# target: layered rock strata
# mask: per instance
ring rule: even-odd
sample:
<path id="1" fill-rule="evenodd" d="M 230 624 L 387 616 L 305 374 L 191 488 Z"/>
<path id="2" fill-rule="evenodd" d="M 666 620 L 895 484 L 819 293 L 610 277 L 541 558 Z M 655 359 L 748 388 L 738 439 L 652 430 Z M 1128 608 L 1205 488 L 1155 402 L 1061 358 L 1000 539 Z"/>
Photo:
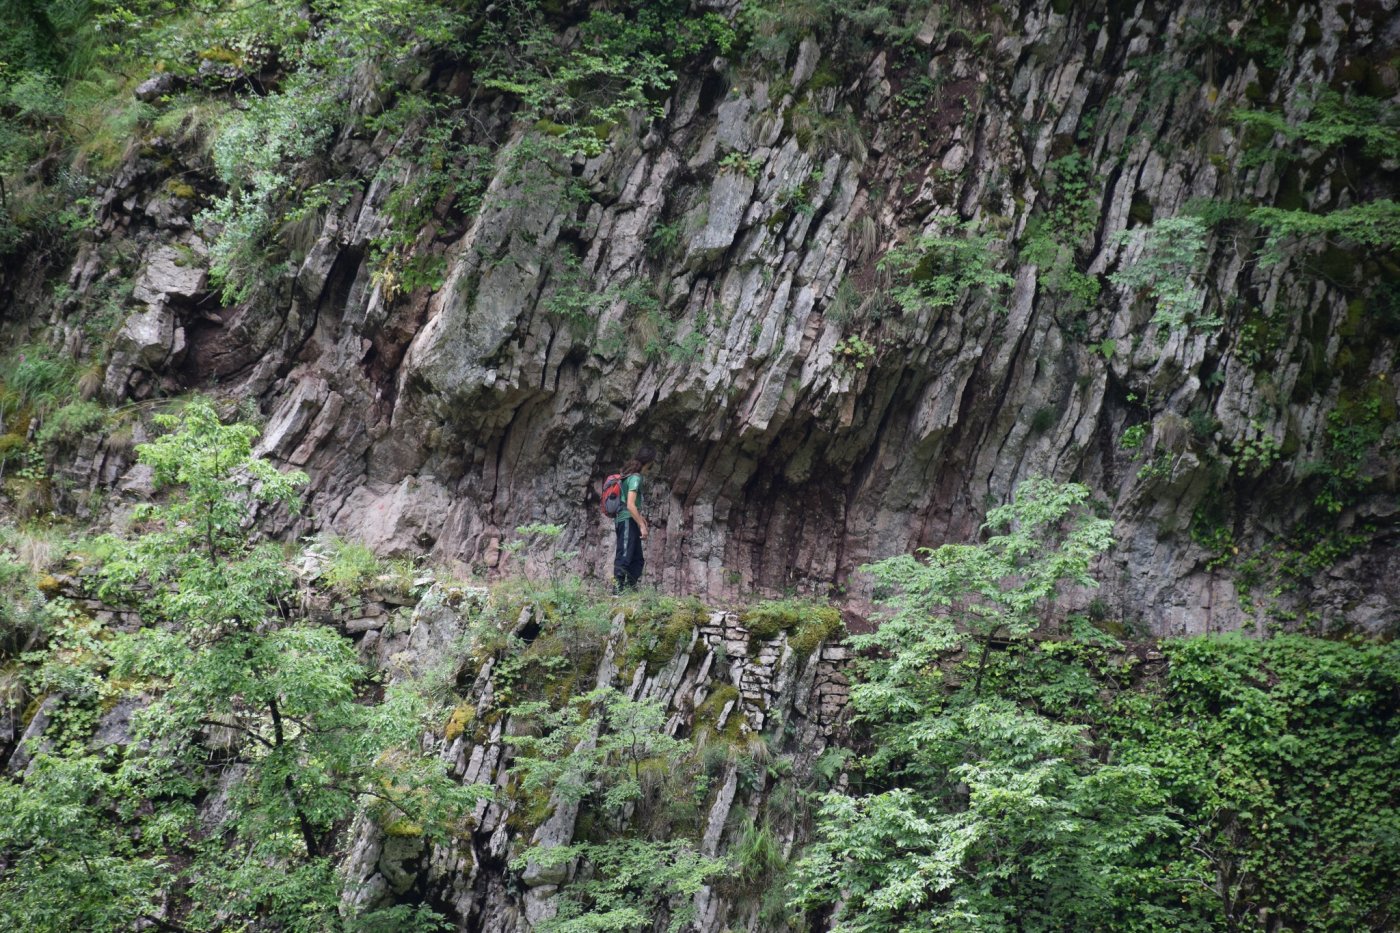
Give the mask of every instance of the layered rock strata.
<path id="1" fill-rule="evenodd" d="M 1323 148 L 1267 159 L 1286 139 L 1252 132 L 1236 116 L 1243 109 L 1305 119 L 1320 86 L 1394 98 L 1397 21 L 1390 3 L 1303 2 L 1265 11 L 1255 5 L 1027 2 L 1011 5 L 945 4 L 931 10 L 911 44 L 868 49 L 808 35 L 781 60 L 713 60 L 682 76 L 658 120 L 618 127 L 601 155 L 507 171 L 531 127 L 512 121 L 509 100 L 478 94 L 464 107 L 498 162 L 478 212 L 456 223 L 445 206 L 416 249 L 446 263 L 442 287 L 397 294 L 368 258 L 393 185 L 378 179 L 315 222 L 288 271 L 252 301 L 208 314 L 191 206 L 161 185 L 180 151 L 134 156 L 102 199 L 102 227 L 67 275 L 74 293 L 102 284 L 104 248 L 117 239 L 138 247 L 133 300 L 103 385 L 113 400 L 196 387 L 255 398 L 268 419 L 265 451 L 312 474 L 311 505 L 327 526 L 388 553 L 424 553 L 489 571 L 519 524 L 561 522 L 578 569 L 606 575 L 612 536 L 596 520 L 597 481 L 644 439 L 665 451 L 650 496 L 649 578 L 667 589 L 725 599 L 755 592 L 812 591 L 867 602 L 862 563 L 916 547 L 974 538 L 981 516 L 1031 473 L 1085 481 L 1101 493 L 1116 520 L 1120 547 L 1104 565 L 1093 611 L 1157 634 L 1217 631 L 1299 620 L 1379 630 L 1395 625 L 1398 586 L 1394 262 L 1353 247 L 1283 242 L 1277 260 L 1261 258 L 1256 228 L 1232 222 L 1212 226 L 1198 272 L 1185 273 L 1200 296 L 1196 325 L 1153 325 L 1153 302 L 1109 277 L 1142 261 L 1150 223 L 1209 206 L 1272 204 L 1325 212 L 1392 192 L 1395 166 Z M 968 289 L 947 306 L 902 312 L 891 299 L 890 249 L 953 223 L 990 234 L 1007 290 Z M 334 170 L 368 179 L 401 141 L 344 133 L 327 157 Z M 1373 439 L 1338 467 L 1338 431 L 1373 404 Z M 1322 510 L 1320 464 L 1358 480 L 1347 502 Z M 1082 207 L 1049 252 L 1013 248 Z M 1069 268 L 1100 291 L 1088 303 L 1063 286 Z M 471 77 L 448 72 L 424 77 L 459 92 Z M 43 305 L 31 286 L 9 285 L 15 303 Z M 590 299 L 571 314 L 566 299 L 582 280 Z M 79 333 L 60 305 L 52 323 Z"/>

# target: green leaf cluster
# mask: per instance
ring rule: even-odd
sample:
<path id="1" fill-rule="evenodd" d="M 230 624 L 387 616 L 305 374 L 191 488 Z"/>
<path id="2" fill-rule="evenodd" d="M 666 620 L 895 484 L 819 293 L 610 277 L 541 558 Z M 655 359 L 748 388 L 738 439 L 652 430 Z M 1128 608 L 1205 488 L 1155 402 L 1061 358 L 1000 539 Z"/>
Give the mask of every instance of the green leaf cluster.
<path id="1" fill-rule="evenodd" d="M 1048 166 L 1044 186 L 1046 206 L 1027 226 L 1023 259 L 1040 267 L 1040 281 L 1047 289 L 1067 297 L 1075 310 L 1085 310 L 1093 306 L 1100 292 L 1099 279 L 1083 270 L 1099 219 L 1099 207 L 1092 191 L 1099 187 L 1087 159 L 1076 152 L 1052 161 Z"/>
<path id="2" fill-rule="evenodd" d="M 1165 647 L 1170 669 L 1158 689 L 1123 696 L 1106 725 L 1115 760 L 1149 768 L 1184 828 L 1182 862 L 1169 870 L 1186 872 L 1210 892 L 1210 929 L 1266 928 L 1321 930 L 1386 929 L 1396 923 L 1396 895 L 1391 880 L 1400 864 L 1400 803 L 1392 776 L 1400 762 L 1400 655 L 1395 644 L 1349 643 L 1288 635 L 1261 641 L 1235 636 L 1181 640 Z"/>
<path id="3" fill-rule="evenodd" d="M 1041 481 L 989 516 L 989 525 L 1008 530 L 980 545 L 945 546 L 918 560 L 898 557 L 870 567 L 894 614 L 877 633 L 851 639 L 863 651 L 850 700 L 871 741 L 868 753 L 854 763 L 850 790 L 825 794 L 815 833 L 788 887 L 792 906 L 851 930 L 1383 930 L 1395 925 L 1397 900 L 1390 879 L 1400 867 L 1400 804 L 1393 778 L 1400 752 L 1400 669 L 1394 644 L 1284 636 L 1262 641 L 1238 636 L 1177 639 L 1147 663 L 1073 616 L 1056 638 L 1030 639 L 1059 582 L 1084 584 L 1093 558 L 1107 543 L 1108 528 L 1083 510 L 1084 490 Z M 968 653 L 967 642 L 978 632 L 1020 632 L 994 652 Z"/>
<path id="4" fill-rule="evenodd" d="M 138 512 L 139 535 L 108 538 L 88 550 L 102 557 L 96 585 L 106 600 L 139 609 L 143 624 L 134 631 L 112 629 L 64 598 L 49 599 L 41 616 L 48 644 L 27 656 L 29 691 L 47 698 L 49 721 L 26 774 L 0 779 L 0 915 L 11 929 L 123 930 L 138 922 L 202 932 L 255 923 L 288 930 L 437 928 L 439 919 L 429 910 L 406 908 L 346 918 L 341 916 L 338 841 L 349 817 L 365 807 L 382 822 L 409 824 L 436 840 L 458 834 L 470 809 L 491 791 L 452 780 L 443 761 L 421 754 L 422 735 L 440 722 L 440 713 L 411 682 L 379 689 L 359 661 L 353 644 L 333 629 L 299 619 L 291 612 L 289 578 L 281 548 L 249 541 L 250 513 L 257 506 L 293 507 L 302 475 L 281 473 L 252 453 L 257 430 L 247 424 L 224 424 L 208 402 L 195 400 L 179 414 L 156 417 L 168 432 L 137 450 L 163 496 Z M 118 702 L 130 707 L 126 735 L 97 744 L 93 731 Z M 200 816 L 212 794 L 222 805 Z"/>
<path id="5" fill-rule="evenodd" d="M 978 233 L 971 223 L 960 223 L 944 218 L 935 223 L 933 232 L 920 235 L 911 242 L 893 248 L 880 259 L 878 267 L 892 276 L 894 284 L 890 292 L 893 300 L 907 314 L 914 315 L 953 306 L 968 297 L 982 297 L 996 304 L 1002 292 L 1014 284 L 1014 279 L 997 268 L 997 238 L 989 233 Z"/>
<path id="6" fill-rule="evenodd" d="M 692 743 L 666 734 L 667 711 L 655 700 L 633 700 L 613 687 L 601 687 L 558 706 L 539 702 L 518 705 L 510 711 L 514 720 L 531 723 L 533 733 L 508 739 L 519 750 L 511 770 L 520 780 L 520 791 L 543 820 L 554 803 L 585 806 L 593 827 L 570 845 L 530 847 L 516 862 L 517 869 L 550 868 L 581 862 L 574 880 L 561 888 L 559 915 L 544 928 L 563 933 L 588 930 L 631 931 L 666 917 L 666 930 L 683 930 L 694 913 L 693 899 L 698 890 L 727 871 L 726 861 L 702 855 L 680 816 L 686 811 L 696 820 L 709 783 L 697 767 Z"/>
<path id="7" fill-rule="evenodd" d="M 1134 261 L 1111 275 L 1109 280 L 1132 295 L 1142 297 L 1151 302 L 1154 311 L 1151 322 L 1166 330 L 1189 326 L 1208 330 L 1221 326 L 1222 320 L 1204 313 L 1206 301 L 1205 272 L 1207 226 L 1201 218 L 1189 214 L 1158 220 L 1143 232 L 1125 231 L 1119 237 L 1123 243 L 1140 237 L 1142 243 L 1140 252 Z"/>
<path id="8" fill-rule="evenodd" d="M 636 114 L 660 117 L 664 98 L 676 81 L 678 66 L 707 48 L 726 54 L 736 38 L 732 26 L 718 13 L 693 13 L 685 0 L 624 4 L 621 8 L 593 9 L 577 26 L 577 40 L 565 45 L 558 40 L 559 25 L 539 0 L 516 0 L 506 5 L 509 14 L 491 21 L 481 36 L 483 85 L 509 94 L 519 101 L 522 115 L 534 120 L 561 152 L 598 155 L 614 127 Z"/>

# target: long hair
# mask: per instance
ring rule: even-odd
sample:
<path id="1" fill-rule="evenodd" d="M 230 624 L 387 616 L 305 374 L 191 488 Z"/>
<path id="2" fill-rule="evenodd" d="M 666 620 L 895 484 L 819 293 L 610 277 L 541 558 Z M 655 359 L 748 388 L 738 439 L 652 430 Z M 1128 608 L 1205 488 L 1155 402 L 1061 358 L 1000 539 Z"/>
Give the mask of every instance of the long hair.
<path id="1" fill-rule="evenodd" d="M 625 462 L 621 471 L 623 476 L 628 476 L 641 471 L 642 467 L 656 459 L 656 451 L 650 444 L 643 444 L 632 458 Z"/>

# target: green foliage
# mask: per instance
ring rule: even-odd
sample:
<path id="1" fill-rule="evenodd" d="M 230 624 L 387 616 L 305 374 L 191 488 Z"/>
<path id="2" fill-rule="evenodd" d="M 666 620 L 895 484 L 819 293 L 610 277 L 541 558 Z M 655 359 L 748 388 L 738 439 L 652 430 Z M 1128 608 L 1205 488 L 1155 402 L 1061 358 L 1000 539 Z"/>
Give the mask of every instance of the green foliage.
<path id="1" fill-rule="evenodd" d="M 745 176 L 751 179 L 756 179 L 762 166 L 761 160 L 746 156 L 736 151 L 728 153 L 718 161 L 719 171 L 731 171 Z"/>
<path id="2" fill-rule="evenodd" d="M 25 245 L 50 248 L 63 243 L 77 230 L 74 199 L 88 193 L 85 181 L 78 172 L 63 172 L 48 185 L 27 174 L 29 167 L 47 154 L 73 144 L 74 117 L 83 96 L 82 81 L 65 88 L 69 81 L 86 70 L 99 36 L 94 32 L 92 10 L 87 0 L 24 0 L 0 6 L 0 255 L 7 255 Z"/>
<path id="3" fill-rule="evenodd" d="M 840 340 L 833 349 L 836 362 L 840 365 L 857 371 L 865 369 L 868 362 L 872 360 L 876 353 L 876 348 L 869 343 L 859 335 L 848 335 Z"/>
<path id="4" fill-rule="evenodd" d="M 497 659 L 492 674 L 494 701 L 499 708 L 547 698 L 559 702 L 573 696 L 600 660 L 617 608 L 594 588 L 575 576 L 559 575 L 541 583 L 524 577 L 507 578 L 493 585 L 484 610 L 472 621 L 472 653 L 480 662 L 493 655 Z"/>
<path id="5" fill-rule="evenodd" d="M 314 5 L 318 24 L 312 29 L 300 8 L 283 4 L 228 5 L 202 0 L 183 16 L 173 15 L 160 0 L 147 0 L 113 8 L 104 23 L 122 38 L 124 52 L 166 60 L 173 71 L 192 71 L 203 62 L 220 62 L 235 73 L 256 72 L 275 53 L 286 75 L 273 92 L 250 97 L 246 106 L 228 111 L 218 123 L 212 155 L 219 179 L 227 188 L 199 218 L 210 234 L 210 275 L 226 304 L 246 300 L 269 279 L 286 247 L 277 241 L 286 220 L 307 210 L 298 195 L 309 191 L 314 204 L 327 190 L 306 172 L 350 117 L 349 95 L 359 62 L 373 61 L 379 77 L 388 80 L 409 63 L 406 52 L 426 53 L 439 48 L 458 48 L 456 37 L 467 23 L 451 3 L 409 3 L 404 0 L 323 0 Z M 416 155 L 429 170 L 412 175 L 412 183 L 394 191 L 385 210 L 396 223 L 374 244 L 381 266 L 392 253 L 396 285 L 423 273 L 418 267 L 399 268 L 424 216 L 448 191 L 476 190 L 468 175 L 450 178 L 437 159 L 466 157 L 453 140 L 461 119 L 445 116 L 409 139 L 404 152 L 385 162 L 381 171 L 397 175 L 406 157 Z"/>
<path id="6" fill-rule="evenodd" d="M 226 305 L 247 299 L 262 282 L 273 254 L 272 236 L 282 221 L 282 205 L 293 185 L 298 165 L 321 152 L 346 112 L 339 88 L 320 74 L 311 71 L 294 74 L 280 92 L 254 99 L 246 110 L 231 111 L 221 123 L 212 154 L 220 179 L 228 188 L 199 219 L 216 233 L 209 245 L 210 273 Z"/>
<path id="7" fill-rule="evenodd" d="M 320 572 L 319 579 L 340 595 L 348 597 L 362 596 L 372 588 L 376 579 L 383 571 L 383 566 L 377 556 L 366 545 L 337 538 L 331 538 L 322 541 L 327 547 L 329 560 Z"/>
<path id="8" fill-rule="evenodd" d="M 1120 911 L 1121 884 L 1113 870 L 1122 854 L 1144 845 L 1169 825 L 1143 769 L 1101 765 L 1085 752 L 1079 727 L 1054 723 L 1007 700 L 982 696 L 991 639 L 1033 632 L 1062 584 L 1092 585 L 1088 565 L 1111 544 L 1111 523 L 1086 513 L 1087 488 L 1032 478 L 1018 487 L 1012 502 L 988 513 L 987 528 L 998 533 L 979 545 L 948 545 L 924 551 L 924 561 L 908 556 L 891 558 L 868 567 L 893 614 L 874 633 L 850 637 L 861 654 L 850 698 L 857 717 L 870 731 L 874 751 L 860 763 L 872 792 L 825 796 L 816 840 L 798 865 L 794 904 L 805 909 L 840 903 L 838 920 L 854 929 L 992 929 L 1018 918 L 1032 927 L 1100 928 Z M 971 637 L 983 643 L 974 681 L 957 689 L 946 686 L 938 664 L 960 652 Z"/>
<path id="9" fill-rule="evenodd" d="M 44 598 L 37 587 L 36 569 L 33 565 L 33 545 L 27 536 L 4 525 L 0 525 L 0 666 L 0 697 L 0 702 L 15 706 L 23 692 L 14 669 L 5 663 L 30 644 L 37 636 L 42 626 Z"/>
<path id="10" fill-rule="evenodd" d="M 923 751 L 904 763 L 895 789 L 856 797 L 828 793 L 820 817 L 818 837 L 799 864 L 800 906 L 812 907 L 841 900 L 839 919 L 851 928 L 875 931 L 921 929 L 1154 929 L 1166 913 L 1141 897 L 1159 886 L 1123 868 L 1125 861 L 1174 828 L 1147 768 L 1131 765 L 1101 765 L 1085 753 L 1081 728 L 1058 724 L 1020 710 L 1004 700 L 956 705 L 922 724 Z"/>
<path id="11" fill-rule="evenodd" d="M 177 487 L 178 493 L 163 503 L 141 506 L 136 517 L 157 527 L 123 548 L 103 566 L 102 596 L 110 599 L 133 598 L 143 584 L 150 587 L 144 602 L 155 617 L 180 620 L 182 624 L 215 630 L 251 627 L 267 618 L 275 596 L 289 586 L 280 548 L 273 544 L 251 545 L 243 526 L 254 503 L 297 508 L 296 488 L 307 481 L 303 473 L 283 473 L 251 453 L 258 428 L 248 424 L 223 425 L 211 404 L 196 399 L 178 415 L 156 415 L 156 423 L 172 431 L 137 449 L 139 460 L 152 468 L 155 487 Z"/>
<path id="12" fill-rule="evenodd" d="M 1124 450 L 1135 451 L 1140 450 L 1143 446 L 1151 429 L 1151 425 L 1145 422 L 1130 426 L 1124 430 L 1119 443 Z"/>
<path id="13" fill-rule="evenodd" d="M 1393 789 L 1400 722 L 1395 644 L 1329 642 L 1292 635 L 1263 641 L 1234 637 L 1195 638 L 1168 643 L 1165 677 L 1146 674 L 1137 660 L 1082 640 L 1015 643 L 991 659 L 961 661 L 948 638 L 936 636 L 943 603 L 919 592 L 959 594 L 962 604 L 1007 598 L 987 592 L 964 566 L 994 559 L 995 553 L 960 562 L 936 561 L 937 585 L 877 568 L 877 579 L 899 587 L 895 616 L 876 634 L 851 639 L 859 649 L 884 649 L 859 663 L 851 703 L 869 731 L 873 751 L 857 763 L 865 783 L 824 797 L 815 840 L 802 855 L 789 891 L 800 910 L 829 910 L 840 928 L 882 931 L 917 929 L 1114 929 L 1118 930 L 1387 929 L 1395 920 L 1395 894 L 1386 881 L 1400 865 L 1400 806 Z M 1030 543 L 1031 564 L 1066 559 L 1070 579 L 1083 570 L 1081 558 Z M 1047 573 L 1032 569 L 1001 578 L 1003 594 Z"/>
<path id="14" fill-rule="evenodd" d="M 69 403 L 58 409 L 46 419 L 35 440 L 44 448 L 71 448 L 86 436 L 102 427 L 108 418 L 108 412 L 102 405 L 89 401 L 78 400 Z"/>
<path id="15" fill-rule="evenodd" d="M 912 242 L 892 249 L 879 262 L 879 268 L 891 274 L 895 283 L 890 294 L 907 315 L 953 306 L 967 297 L 983 297 L 995 303 L 1003 290 L 1015 283 L 1013 277 L 997 269 L 996 238 L 991 234 L 977 234 L 971 224 L 959 224 L 943 218 L 936 226 L 935 232 L 922 235 Z"/>
<path id="16" fill-rule="evenodd" d="M 1393 251 L 1400 245 L 1400 205 L 1389 199 L 1379 199 L 1324 213 L 1314 213 L 1303 210 L 1291 210 L 1275 207 L 1256 207 L 1249 212 L 1249 218 L 1263 228 L 1267 235 L 1260 261 L 1276 262 L 1282 259 L 1284 244 L 1290 241 L 1299 241 L 1314 248 L 1327 244 L 1338 243 Z"/>
<path id="17" fill-rule="evenodd" d="M 1152 303 L 1154 311 L 1151 321 L 1165 330 L 1188 326 L 1209 330 L 1219 327 L 1223 321 L 1203 314 L 1206 297 L 1204 285 L 1205 240 L 1208 231 L 1204 221 L 1195 216 L 1184 215 L 1157 221 L 1143 233 L 1125 231 L 1119 236 L 1122 243 L 1142 236 L 1141 251 L 1134 262 L 1110 276 L 1111 281 L 1134 296 L 1144 298 Z"/>
<path id="18" fill-rule="evenodd" d="M 1281 159 L 1314 158 L 1322 154 L 1335 154 L 1348 174 L 1354 162 L 1387 162 L 1400 157 L 1400 109 L 1395 103 L 1351 91 L 1341 92 L 1326 88 L 1305 89 L 1296 105 L 1306 114 L 1291 123 L 1283 114 L 1269 110 L 1235 110 L 1234 116 L 1246 129 L 1246 139 L 1254 138 L 1258 144 L 1244 158 L 1249 166 Z M 1400 243 L 1400 209 L 1388 196 L 1354 203 L 1326 212 L 1313 213 L 1281 198 L 1278 206 L 1256 206 L 1249 209 L 1247 216 L 1267 234 L 1260 258 L 1265 264 L 1282 260 L 1285 245 L 1294 243 L 1316 250 L 1335 245 L 1394 251 Z"/>
<path id="19" fill-rule="evenodd" d="M 861 51 L 872 46 L 909 43 L 917 32 L 927 11 L 923 6 L 903 0 L 854 4 L 827 0 L 755 0 L 741 5 L 739 19 L 749 45 L 766 58 L 779 60 L 803 38 L 814 33 L 821 35 L 831 45 L 839 44 L 841 54 L 834 56 L 837 60 L 858 60 Z"/>
<path id="20" fill-rule="evenodd" d="M 560 152 L 593 155 L 600 153 L 613 128 L 635 114 L 660 117 L 663 101 L 676 79 L 676 67 L 708 48 L 727 53 L 734 40 L 733 28 L 717 13 L 693 14 L 682 0 L 630 5 L 629 10 L 595 9 L 577 26 L 577 39 L 566 47 L 557 40 L 558 24 L 551 20 L 547 5 L 533 0 L 517 0 L 507 5 L 503 16 L 487 24 L 480 41 L 482 85 L 510 94 L 520 101 L 521 115 L 536 122 Z"/>
<path id="21" fill-rule="evenodd" d="M 659 929 L 674 933 L 685 929 L 694 916 L 694 898 L 703 886 L 714 881 L 727 867 L 722 860 L 703 856 L 685 839 L 651 841 L 622 837 L 612 841 L 573 844 L 537 853 L 538 862 L 547 865 L 563 865 L 581 858 L 585 867 L 579 878 L 567 885 L 561 893 L 558 914 L 535 927 L 542 933 L 627 933 L 647 929 Z M 657 926 L 658 916 L 669 917 L 664 926 Z"/>
<path id="22" fill-rule="evenodd" d="M 49 645 L 32 656 L 31 689 L 59 698 L 30 776 L 0 781 L 0 883 L 6 915 L 21 929 L 128 929 L 136 917 L 160 917 L 184 930 L 209 931 L 254 923 L 294 930 L 438 927 L 432 911 L 405 908 L 342 920 L 333 845 L 335 833 L 366 799 L 379 819 L 409 821 L 437 840 L 460 832 L 464 816 L 490 789 L 461 786 L 447 774 L 444 762 L 420 754 L 421 738 L 441 717 L 410 684 L 389 687 L 379 703 L 362 702 L 368 683 L 353 644 L 332 629 L 283 617 L 290 586 L 278 547 L 251 545 L 243 525 L 254 503 L 293 506 L 300 475 L 284 475 L 251 454 L 257 430 L 245 424 L 223 425 L 208 402 L 195 401 L 180 414 L 157 418 L 170 432 L 137 450 L 166 496 L 138 515 L 144 533 L 133 542 L 109 537 L 88 548 L 105 558 L 98 577 L 104 598 L 137 604 L 147 625 L 134 632 L 110 632 L 62 598 L 50 599 L 44 610 Z M 89 749 L 91 732 L 109 703 L 138 698 L 126 741 L 97 751 Z M 213 832 L 199 823 L 196 806 L 217 789 L 225 796 L 228 814 Z M 55 844 L 44 827 L 70 834 Z M 231 758 L 240 768 L 224 773 Z"/>
<path id="23" fill-rule="evenodd" d="M 1279 459 L 1281 452 L 1279 443 L 1272 435 L 1266 432 L 1265 426 L 1256 421 L 1251 421 L 1248 432 L 1245 437 L 1235 441 L 1232 446 L 1236 469 L 1243 475 L 1259 475 L 1266 471 Z"/>
<path id="24" fill-rule="evenodd" d="M 1266 914 L 1283 929 L 1318 930 L 1384 929 L 1395 923 L 1395 890 L 1388 881 L 1400 865 L 1400 818 L 1392 777 L 1400 762 L 1397 647 L 1393 644 L 1348 644 L 1288 635 L 1260 641 L 1230 636 L 1184 640 L 1167 645 L 1170 672 L 1158 691 L 1122 697 L 1111 721 L 1114 760 L 1150 769 L 1186 827 L 1191 850 L 1160 870 L 1179 875 L 1183 889 L 1198 884 L 1211 892 L 1211 928 L 1252 928 Z"/>
<path id="25" fill-rule="evenodd" d="M 10 930 L 117 930 L 129 928 L 134 919 L 152 917 L 159 913 L 161 881 L 170 869 L 160 859 L 143 855 L 117 818 L 110 801 L 121 793 L 119 783 L 94 755 L 71 759 L 44 755 L 36 759 L 34 769 L 22 783 L 10 777 L 0 778 L 0 849 L 10 861 L 9 871 L 0 870 L 0 923 Z"/>
<path id="26" fill-rule="evenodd" d="M 704 857 L 674 824 L 673 812 L 679 802 L 690 802 L 695 813 L 707 793 L 707 782 L 695 767 L 691 744 L 665 734 L 666 710 L 656 701 L 634 701 L 614 688 L 604 687 L 555 707 L 539 702 L 519 705 L 510 711 L 512 717 L 533 724 L 533 733 L 508 739 L 519 749 L 512 769 L 527 799 L 576 803 L 589 807 L 604 835 L 559 846 L 533 846 L 516 861 L 517 869 L 547 869 L 583 860 L 575 879 L 561 888 L 559 915 L 542 929 L 557 931 L 633 930 L 668 915 L 667 930 L 682 930 L 693 914 L 693 897 L 700 887 L 726 871 L 723 860 Z"/>
<path id="27" fill-rule="evenodd" d="M 921 562 L 897 557 L 870 567 L 895 614 L 876 632 L 850 639 L 861 652 L 850 702 L 869 735 L 871 752 L 855 764 L 864 781 L 824 797 L 815 839 L 799 861 L 789 889 L 794 908 L 835 911 L 838 928 L 876 931 L 1017 929 L 1387 929 L 1395 920 L 1394 891 L 1384 880 L 1400 867 L 1400 804 L 1392 790 L 1400 722 L 1395 644 L 1333 643 L 1291 635 L 1261 642 L 1237 637 L 1188 639 L 1169 644 L 1165 679 L 1147 676 L 1133 655 L 1115 657 L 1114 643 L 1071 618 L 1074 640 L 1022 642 L 974 659 L 961 651 L 969 632 L 1029 632 L 1060 581 L 1086 584 L 1089 561 L 1107 545 L 1108 524 L 1083 513 L 1084 489 L 1038 481 L 989 517 L 988 526 L 1009 531 L 981 545 L 944 545 Z"/>
<path id="28" fill-rule="evenodd" d="M 29 345 L 17 349 L 8 354 L 0 367 L 0 417 L 8 419 L 23 409 L 36 410 L 41 413 L 70 400 L 75 387 L 76 373 L 74 365 L 51 349 L 41 345 Z"/>
<path id="29" fill-rule="evenodd" d="M 1342 93 L 1324 88 L 1317 93 L 1305 117 L 1291 124 L 1282 113 L 1267 110 L 1237 109 L 1232 115 L 1245 128 L 1258 127 L 1279 138 L 1286 144 L 1299 145 L 1324 151 L 1355 143 L 1365 155 L 1375 160 L 1392 160 L 1400 157 L 1400 108 L 1393 102 L 1354 93 Z M 1288 154 L 1288 148 L 1270 145 L 1267 153 L 1250 160 L 1257 162 Z"/>
<path id="30" fill-rule="evenodd" d="M 1323 476 L 1324 484 L 1314 502 L 1330 513 L 1337 514 L 1371 483 L 1371 478 L 1365 472 L 1368 457 L 1383 447 L 1387 419 L 1383 413 L 1382 400 L 1378 391 L 1358 399 L 1346 400 L 1328 415 L 1327 428 L 1326 459 L 1312 469 Z"/>
<path id="31" fill-rule="evenodd" d="M 1026 636 L 1042 625 L 1041 615 L 1053 602 L 1063 585 L 1095 586 L 1087 570 L 1094 559 L 1112 545 L 1110 520 L 1095 517 L 1088 508 L 1089 490 L 1080 484 L 1058 484 L 1037 476 L 1020 483 L 1011 502 L 989 512 L 984 528 L 995 533 L 982 544 L 949 544 L 921 551 L 922 560 L 908 554 L 888 558 L 867 567 L 893 612 L 876 633 L 851 637 L 853 646 L 889 651 L 890 657 L 873 660 L 862 668 L 863 683 L 852 690 L 852 701 L 860 714 L 878 717 L 918 709 L 938 683 L 925 675 L 927 665 L 974 638 L 982 642 L 984 662 L 992 638 Z"/>
<path id="32" fill-rule="evenodd" d="M 1098 298 L 1100 287 L 1098 279 L 1084 270 L 1099 218 L 1098 206 L 1093 193 L 1099 186 L 1091 175 L 1089 162 L 1076 152 L 1053 161 L 1048 165 L 1044 188 L 1047 205 L 1044 211 L 1028 224 L 1023 257 L 1041 269 L 1040 283 L 1053 292 L 1067 296 L 1073 308 L 1079 310 L 1091 307 Z"/>
<path id="33" fill-rule="evenodd" d="M 455 101 L 442 95 L 404 94 L 387 111 L 365 122 L 369 129 L 400 139 L 400 143 L 378 169 L 377 179 L 391 188 L 383 209 L 391 223 L 372 241 L 377 280 L 389 298 L 422 285 L 439 288 L 443 263 L 432 255 L 412 255 L 422 232 L 438 214 L 453 209 L 468 219 L 477 213 L 490 173 L 495 167 L 489 147 L 471 142 L 469 121 Z"/>
<path id="34" fill-rule="evenodd" d="M 657 299 L 646 281 L 632 280 L 600 290 L 590 274 L 585 272 L 576 256 L 568 252 L 562 252 L 556 260 L 554 271 L 554 287 L 541 303 L 545 311 L 569 323 L 580 336 L 596 335 L 598 331 L 598 321 L 610 307 L 620 302 L 624 304 L 638 316 L 647 319 L 664 318 Z"/>
<path id="35" fill-rule="evenodd" d="M 689 750 L 690 743 L 665 735 L 666 710 L 654 701 L 634 701 L 614 688 L 604 687 L 571 699 L 556 709 L 541 701 L 518 704 L 510 713 L 534 724 L 538 734 L 514 736 L 509 740 L 520 750 L 512 772 L 520 777 L 523 791 L 558 795 L 562 799 L 575 802 L 591 799 L 612 819 L 623 819 L 629 806 L 640 802 L 649 793 L 648 781 L 680 767 Z M 653 766 L 657 761 L 665 766 L 658 771 Z"/>

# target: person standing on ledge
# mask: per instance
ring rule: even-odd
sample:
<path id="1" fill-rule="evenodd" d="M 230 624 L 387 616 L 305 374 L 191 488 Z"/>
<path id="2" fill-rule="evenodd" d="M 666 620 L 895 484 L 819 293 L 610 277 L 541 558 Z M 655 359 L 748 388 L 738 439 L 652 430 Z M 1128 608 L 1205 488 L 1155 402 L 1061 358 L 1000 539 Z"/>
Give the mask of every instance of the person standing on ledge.
<path id="1" fill-rule="evenodd" d="M 623 507 L 619 510 L 615 520 L 616 544 L 614 571 L 616 591 L 621 592 L 636 586 L 645 565 L 642 542 L 648 538 L 648 525 L 642 514 L 643 498 L 643 476 L 655 460 L 656 452 L 650 444 L 644 444 L 638 450 L 635 456 L 624 464 L 622 486 Z"/>

